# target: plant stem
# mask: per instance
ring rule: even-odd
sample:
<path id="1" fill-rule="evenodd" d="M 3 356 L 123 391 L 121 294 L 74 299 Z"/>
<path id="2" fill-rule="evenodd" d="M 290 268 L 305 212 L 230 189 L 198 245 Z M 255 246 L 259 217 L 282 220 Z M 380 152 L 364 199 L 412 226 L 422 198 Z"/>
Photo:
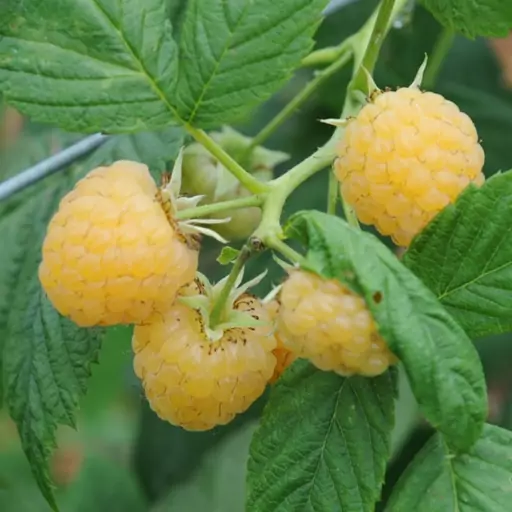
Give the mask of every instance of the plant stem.
<path id="1" fill-rule="evenodd" d="M 281 237 L 282 233 L 280 223 L 280 219 L 284 204 L 289 195 L 302 183 L 317 172 L 331 164 L 334 158 L 333 139 L 320 148 L 312 155 L 283 175 L 271 183 L 272 189 L 265 199 L 261 223 L 252 237 L 259 238 L 266 246 L 273 237 Z"/>
<path id="2" fill-rule="evenodd" d="M 435 84 L 445 58 L 453 44 L 455 37 L 455 33 L 451 30 L 447 28 L 444 28 L 438 38 L 432 52 L 423 78 L 422 87 L 429 89 L 433 88 Z"/>
<path id="3" fill-rule="evenodd" d="M 343 42 L 337 50 L 337 59 L 328 67 L 321 71 L 317 72 L 315 76 L 287 105 L 256 135 L 247 149 L 245 154 L 249 154 L 256 146 L 260 145 L 287 119 L 325 82 L 329 78 L 349 62 L 352 56 L 351 45 L 351 39 L 349 38 Z"/>
<path id="4" fill-rule="evenodd" d="M 264 203 L 265 194 L 255 195 L 221 202 L 209 204 L 187 209 L 177 212 L 176 217 L 177 220 L 182 220 L 186 219 L 203 217 L 228 210 L 237 209 L 248 207 L 260 206 Z"/>
<path id="5" fill-rule="evenodd" d="M 252 247 L 247 243 L 241 250 L 236 259 L 231 270 L 227 280 L 219 295 L 216 299 L 215 304 L 210 314 L 210 328 L 213 329 L 221 322 L 225 306 L 231 292 L 236 282 L 238 276 L 242 270 L 245 264 L 252 255 Z"/>
<path id="6" fill-rule="evenodd" d="M 281 253 L 285 257 L 292 262 L 304 265 L 306 261 L 306 258 L 297 252 L 284 242 L 280 239 L 276 237 L 270 237 L 267 242 L 267 246 Z"/>
<path id="7" fill-rule="evenodd" d="M 303 59 L 301 63 L 301 67 L 318 67 L 318 66 L 330 64 L 337 60 L 340 56 L 345 50 L 345 41 L 339 45 L 323 48 L 312 52 Z"/>
<path id="8" fill-rule="evenodd" d="M 329 174 L 328 192 L 327 203 L 327 213 L 332 215 L 336 215 L 336 210 L 338 198 L 339 188 L 339 184 L 333 171 L 331 170 Z"/>
<path id="9" fill-rule="evenodd" d="M 355 69 L 353 77 L 348 87 L 342 114 L 342 119 L 357 114 L 361 107 L 361 93 L 368 95 L 367 73 L 372 74 L 381 48 L 393 18 L 398 14 L 405 4 L 405 0 L 382 0 L 379 6 L 378 10 L 361 30 L 359 34 L 359 44 L 364 44 L 367 38 L 365 49 L 360 62 Z M 354 210 L 342 197 L 341 199 L 346 220 L 354 227 L 360 227 Z"/>
<path id="10" fill-rule="evenodd" d="M 256 194 L 268 191 L 269 185 L 258 180 L 248 172 L 211 138 L 202 130 L 186 125 L 185 128 L 194 138 L 198 142 L 204 146 L 219 162 L 223 164 L 226 169 L 248 190 L 253 193 Z"/>
<path id="11" fill-rule="evenodd" d="M 368 94 L 367 73 L 372 74 L 392 17 L 396 0 L 382 0 L 378 9 L 373 26 L 369 23 L 365 25 L 360 33 L 361 43 L 363 44 L 370 27 L 372 26 L 371 32 L 362 57 L 360 62 L 355 69 L 354 75 L 349 85 L 343 113 L 343 117 L 354 114 L 360 109 L 360 100 L 356 97 L 358 93 Z"/>

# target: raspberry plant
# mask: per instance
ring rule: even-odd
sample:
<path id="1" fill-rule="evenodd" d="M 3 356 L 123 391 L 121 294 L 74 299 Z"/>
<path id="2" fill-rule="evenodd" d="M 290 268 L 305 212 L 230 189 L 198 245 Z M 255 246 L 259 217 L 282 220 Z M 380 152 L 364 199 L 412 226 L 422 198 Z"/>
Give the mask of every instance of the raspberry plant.
<path id="1" fill-rule="evenodd" d="M 417 72 L 396 89 L 379 89 L 375 70 L 391 27 L 420 8 L 405 0 L 381 0 L 362 27 L 332 46 L 312 49 L 328 0 L 3 0 L 0 6 L 0 90 L 6 103 L 38 123 L 56 125 L 65 141 L 75 140 L 74 133 L 102 132 L 113 136 L 102 148 L 67 171 L 0 205 L 0 232 L 4 241 L 0 271 L 0 397 L 14 422 L 37 484 L 52 510 L 60 509 L 49 467 L 59 424 L 75 427 L 80 400 L 115 325 L 132 327 L 133 367 L 144 403 L 181 432 L 224 431 L 256 409 L 259 425 L 252 427 L 247 469 L 245 510 L 252 512 L 295 511 L 510 511 L 512 488 L 512 433 L 489 422 L 488 394 L 482 363 L 473 342 L 480 337 L 512 332 L 510 203 L 512 176 L 509 170 L 484 178 L 485 156 L 473 120 L 451 101 L 431 90 L 454 32 L 467 36 L 504 36 L 512 26 L 512 11 L 507 1 L 423 0 L 425 8 L 445 27 L 428 60 L 416 63 Z M 266 146 L 267 139 L 315 93 L 351 65 L 352 73 L 346 90 L 335 89 L 344 104 L 337 117 L 318 119 L 318 126 L 331 130 L 318 149 L 304 159 Z M 394 485 L 383 494 L 387 468 L 396 454 L 392 441 L 399 423 L 399 387 L 409 385 L 424 421 L 435 431 Z M 300 69 L 314 68 L 314 77 L 253 137 L 229 127 L 251 116 L 255 108 L 276 93 Z M 308 188 L 308 179 L 327 174 L 325 211 L 304 209 L 288 216 L 285 208 L 293 193 Z M 197 259 L 214 250 L 224 270 L 222 278 L 211 280 L 206 263 Z M 265 255 L 275 281 L 265 272 L 246 280 L 243 271 Z M 212 505 L 180 505 L 178 492 L 172 510 L 194 510 Z M 213 473 L 223 473 L 213 451 L 208 463 Z M 391 243 L 406 251 L 398 257 Z M 374 226 L 381 236 L 359 224 Z"/>

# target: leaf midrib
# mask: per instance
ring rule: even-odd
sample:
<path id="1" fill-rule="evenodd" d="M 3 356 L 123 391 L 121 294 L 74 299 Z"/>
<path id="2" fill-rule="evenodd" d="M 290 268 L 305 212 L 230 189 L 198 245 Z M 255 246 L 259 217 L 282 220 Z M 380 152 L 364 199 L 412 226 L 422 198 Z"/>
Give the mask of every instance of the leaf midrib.
<path id="1" fill-rule="evenodd" d="M 118 28 L 114 21 L 98 2 L 98 0 L 92 0 L 92 2 L 118 35 L 130 55 L 138 67 L 140 73 L 144 75 L 148 80 L 151 87 L 155 92 L 167 108 L 181 123 L 186 124 L 186 122 L 178 113 L 175 107 L 170 103 L 165 94 L 159 86 L 154 78 L 144 65 L 141 58 L 138 55 L 135 50 L 124 36 L 123 32 Z"/>

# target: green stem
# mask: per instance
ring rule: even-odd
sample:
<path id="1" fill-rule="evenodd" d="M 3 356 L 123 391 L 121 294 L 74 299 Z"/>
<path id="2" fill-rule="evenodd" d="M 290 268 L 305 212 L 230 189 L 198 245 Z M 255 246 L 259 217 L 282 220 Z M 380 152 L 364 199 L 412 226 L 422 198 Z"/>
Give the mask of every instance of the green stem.
<path id="1" fill-rule="evenodd" d="M 300 265 L 304 265 L 306 261 L 306 258 L 297 252 L 284 242 L 280 239 L 276 237 L 270 237 L 267 241 L 267 246 L 281 253 L 285 257 L 292 262 Z"/>
<path id="2" fill-rule="evenodd" d="M 247 149 L 245 154 L 249 154 L 256 147 L 261 144 L 308 99 L 324 82 L 349 62 L 352 56 L 352 49 L 351 40 L 349 37 L 337 50 L 337 58 L 330 66 L 321 71 L 317 72 L 315 76 L 287 105 L 256 135 Z"/>
<path id="3" fill-rule="evenodd" d="M 339 45 L 330 47 L 323 48 L 312 52 L 303 59 L 301 63 L 301 67 L 317 67 L 330 64 L 336 61 L 346 50 L 346 40 Z"/>
<path id="4" fill-rule="evenodd" d="M 357 114 L 361 107 L 361 93 L 368 95 L 368 78 L 367 73 L 372 74 L 379 54 L 386 35 L 391 25 L 392 19 L 397 16 L 405 4 L 405 0 L 382 0 L 377 11 L 367 23 L 360 31 L 358 43 L 364 47 L 365 49 L 359 64 L 356 68 L 352 79 L 348 87 L 342 114 L 343 118 Z M 342 203 L 345 216 L 347 222 L 355 227 L 360 227 L 354 209 L 342 198 Z"/>
<path id="5" fill-rule="evenodd" d="M 344 117 L 355 114 L 360 108 L 360 98 L 357 97 L 357 93 L 368 94 L 368 78 L 367 73 L 372 74 L 385 37 L 389 28 L 393 13 L 398 10 L 394 9 L 396 0 L 382 0 L 375 16 L 375 22 L 371 25 L 371 20 L 365 25 L 360 33 L 360 44 L 363 45 L 371 26 L 371 31 L 365 47 L 364 53 L 359 64 L 355 69 L 354 75 L 349 85 L 343 115 Z"/>
<path id="6" fill-rule="evenodd" d="M 312 155 L 297 165 L 288 172 L 272 182 L 272 188 L 265 200 L 261 222 L 254 234 L 253 237 L 260 239 L 265 245 L 268 245 L 268 241 L 276 237 L 280 238 L 282 234 L 280 223 L 281 214 L 285 203 L 290 194 L 302 183 L 317 172 L 323 169 L 331 164 L 335 157 L 333 145 L 333 138 L 326 144 L 320 148 Z"/>
<path id="7" fill-rule="evenodd" d="M 453 44 L 455 37 L 455 33 L 451 30 L 447 28 L 444 28 L 436 42 L 431 55 L 423 78 L 422 85 L 425 89 L 429 89 L 433 88 L 435 84 L 445 58 Z"/>
<path id="8" fill-rule="evenodd" d="M 256 194 L 268 191 L 269 185 L 261 182 L 249 173 L 236 161 L 227 153 L 211 138 L 202 130 L 186 125 L 185 128 L 194 138 L 198 142 L 204 146 L 232 175 L 236 177 L 241 184 L 248 190 L 253 193 Z"/>
<path id="9" fill-rule="evenodd" d="M 217 298 L 210 314 L 210 328 L 214 329 L 222 320 L 223 315 L 226 303 L 239 275 L 245 264 L 252 255 L 252 250 L 251 246 L 247 244 L 242 248 L 235 261 L 225 284 Z"/>
<path id="10" fill-rule="evenodd" d="M 338 199 L 339 189 L 339 183 L 332 169 L 329 175 L 328 191 L 327 208 L 327 213 L 332 215 L 336 215 L 336 208 Z"/>
<path id="11" fill-rule="evenodd" d="M 254 195 L 222 202 L 209 204 L 187 209 L 177 212 L 176 219 L 179 220 L 204 217 L 209 215 L 218 213 L 229 210 L 239 209 L 247 207 L 261 206 L 264 201 L 265 197 L 264 193 L 259 195 Z"/>

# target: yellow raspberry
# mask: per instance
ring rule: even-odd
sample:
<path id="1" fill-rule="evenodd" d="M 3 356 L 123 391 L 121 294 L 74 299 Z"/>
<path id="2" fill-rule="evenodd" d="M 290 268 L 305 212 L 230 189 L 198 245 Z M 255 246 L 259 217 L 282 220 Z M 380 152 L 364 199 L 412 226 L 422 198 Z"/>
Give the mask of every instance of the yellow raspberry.
<path id="1" fill-rule="evenodd" d="M 76 184 L 73 190 L 62 199 L 57 212 L 50 222 L 43 245 L 39 277 L 42 285 L 50 300 L 59 312 L 81 326 L 140 323 L 146 320 L 155 312 L 167 309 L 172 303 L 180 287 L 194 278 L 198 262 L 198 252 L 189 247 L 175 225 L 167 217 L 157 198 L 158 189 L 146 166 L 135 162 L 119 161 L 110 166 L 97 168 Z"/>
<path id="2" fill-rule="evenodd" d="M 244 412 L 263 393 L 277 361 L 272 353 L 276 345 L 269 316 L 259 300 L 247 294 L 243 294 L 234 300 L 231 311 L 236 315 L 244 314 L 257 321 L 256 325 L 249 327 L 229 327 L 222 330 L 213 340 L 200 311 L 182 303 L 178 300 L 165 316 L 157 315 L 148 324 L 135 327 L 133 338 L 134 362 L 135 372 L 142 382 L 149 404 L 159 417 L 177 426 L 196 431 L 208 430 L 218 425 L 228 424 L 237 414 Z"/>
<path id="3" fill-rule="evenodd" d="M 283 341 L 278 330 L 277 329 L 274 333 L 277 345 L 273 352 L 276 359 L 276 364 L 274 372 L 269 381 L 270 384 L 275 383 L 289 366 L 298 358 Z M 279 308 L 279 304 L 277 300 L 271 300 L 266 306 L 267 311 L 272 321 L 276 324 Z"/>
<path id="4" fill-rule="evenodd" d="M 335 173 L 341 184 L 341 192 L 344 200 L 353 207 L 361 223 L 374 225 L 381 234 L 390 236 L 398 246 L 408 246 L 414 236 L 422 230 L 436 214 L 449 204 L 454 202 L 463 189 L 471 182 L 480 186 L 485 180 L 482 170 L 484 162 L 484 152 L 478 141 L 478 136 L 472 120 L 453 103 L 433 92 L 422 92 L 414 86 L 379 94 L 361 110 L 355 119 L 349 121 L 345 134 L 337 149 L 338 158 L 335 163 Z"/>
<path id="5" fill-rule="evenodd" d="M 335 280 L 325 280 L 311 273 L 300 271 L 293 271 L 285 282 L 280 293 L 279 332 L 286 344 L 300 357 L 308 359 L 321 370 L 332 371 L 344 376 L 359 374 L 367 376 L 376 376 L 386 371 L 396 360 L 381 337 L 363 299 Z"/>

